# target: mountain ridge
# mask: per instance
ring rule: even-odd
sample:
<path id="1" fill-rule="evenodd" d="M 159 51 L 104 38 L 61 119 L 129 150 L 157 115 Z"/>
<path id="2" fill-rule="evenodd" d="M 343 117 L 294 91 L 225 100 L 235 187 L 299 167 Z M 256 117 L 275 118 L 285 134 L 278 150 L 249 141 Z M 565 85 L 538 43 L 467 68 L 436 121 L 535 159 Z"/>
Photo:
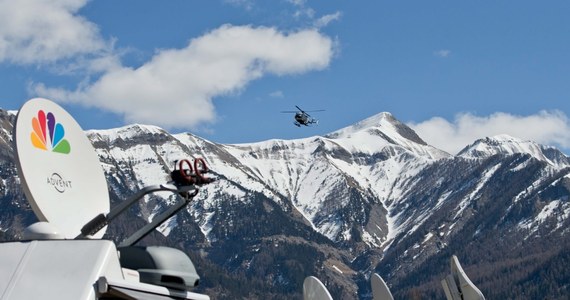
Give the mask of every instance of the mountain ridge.
<path id="1" fill-rule="evenodd" d="M 447 268 L 450 255 L 457 254 L 471 278 L 489 298 L 504 298 L 514 291 L 531 294 L 533 279 L 516 274 L 521 281 L 506 281 L 496 275 L 517 268 L 526 274 L 537 272 L 543 266 L 566 262 L 566 257 L 558 254 L 570 241 L 568 230 L 570 223 L 570 167 L 564 154 L 554 148 L 538 147 L 544 157 L 527 153 L 526 148 L 509 147 L 515 152 L 498 151 L 474 158 L 447 154 L 426 144 L 410 129 L 387 113 L 380 113 L 356 125 L 343 128 L 333 135 L 317 136 L 294 140 L 273 140 L 242 144 L 219 144 L 190 133 L 171 134 L 157 126 L 136 124 L 109 130 L 88 130 L 87 134 L 96 150 L 107 178 L 112 206 L 142 187 L 165 182 L 176 161 L 187 158 L 204 157 L 217 180 L 214 184 L 204 186 L 187 208 L 166 222 L 146 243 L 156 241 L 186 249 L 209 276 L 204 278 L 202 289 L 221 299 L 243 297 L 298 297 L 304 276 L 315 275 L 323 280 L 336 298 L 370 298 L 368 277 L 371 272 L 381 273 L 399 298 L 407 298 L 415 291 L 429 298 L 442 298 L 439 282 Z M 5 210 L 0 222 L 2 236 L 15 236 L 34 219 L 19 188 L 10 143 L 0 144 L 3 159 L 0 203 Z M 148 222 L 173 199 L 159 195 L 152 195 L 139 203 L 123 220 L 109 226 L 106 238 L 120 240 L 137 224 Z M 244 290 L 233 287 L 230 282 L 239 282 L 239 276 L 258 283 L 264 288 Z M 8 135 L 14 118 L 0 114 L 1 131 Z M 562 285 L 541 295 L 555 297 L 569 290 Z M 229 279 L 225 284 L 215 281 L 221 274 Z M 515 262 L 529 262 L 533 261 L 525 268 Z"/>
<path id="2" fill-rule="evenodd" d="M 498 154 L 513 154 L 518 153 L 527 154 L 553 165 L 568 164 L 569 162 L 565 155 L 561 156 L 555 153 L 560 151 L 551 146 L 544 146 L 532 141 L 527 141 L 504 134 L 495 136 L 487 137 L 478 140 L 462 149 L 457 155 L 458 156 L 469 158 L 475 158 L 486 157 Z"/>

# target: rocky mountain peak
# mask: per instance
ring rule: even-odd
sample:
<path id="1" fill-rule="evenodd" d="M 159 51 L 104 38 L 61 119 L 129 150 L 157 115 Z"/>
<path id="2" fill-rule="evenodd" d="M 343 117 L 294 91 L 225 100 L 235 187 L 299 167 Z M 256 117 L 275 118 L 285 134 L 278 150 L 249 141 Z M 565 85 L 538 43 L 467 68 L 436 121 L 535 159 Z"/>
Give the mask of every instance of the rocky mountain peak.
<path id="1" fill-rule="evenodd" d="M 365 131 L 372 129 L 380 129 L 391 135 L 398 133 L 404 137 L 420 144 L 427 144 L 416 135 L 410 128 L 400 122 L 389 112 L 382 112 L 351 125 L 326 135 L 329 138 L 338 138 L 347 137 L 358 132 Z"/>
<path id="2" fill-rule="evenodd" d="M 498 135 L 477 140 L 473 143 L 469 145 L 459 152 L 458 156 L 466 158 L 487 158 L 491 156 L 499 154 L 502 155 L 527 154 L 539 160 L 544 161 L 552 165 L 567 165 L 569 161 L 568 158 L 559 151 L 552 147 L 544 146 L 532 141 L 524 140 L 506 134 Z"/>
<path id="3" fill-rule="evenodd" d="M 147 138 L 150 136 L 171 136 L 168 132 L 158 126 L 138 124 L 133 124 L 121 127 L 112 129 L 98 130 L 90 130 L 86 132 L 90 139 L 96 141 L 103 141 L 110 144 L 120 143 L 125 141 L 132 140 L 138 140 Z"/>
<path id="4" fill-rule="evenodd" d="M 449 154 L 433 147 L 429 145 L 418 136 L 414 130 L 398 120 L 390 112 L 382 112 L 356 123 L 352 125 L 325 135 L 326 138 L 338 140 L 345 140 L 350 139 L 354 141 L 363 141 L 358 143 L 360 145 L 368 145 L 372 143 L 379 145 L 401 147 L 418 155 L 429 158 L 440 158 L 449 156 Z"/>

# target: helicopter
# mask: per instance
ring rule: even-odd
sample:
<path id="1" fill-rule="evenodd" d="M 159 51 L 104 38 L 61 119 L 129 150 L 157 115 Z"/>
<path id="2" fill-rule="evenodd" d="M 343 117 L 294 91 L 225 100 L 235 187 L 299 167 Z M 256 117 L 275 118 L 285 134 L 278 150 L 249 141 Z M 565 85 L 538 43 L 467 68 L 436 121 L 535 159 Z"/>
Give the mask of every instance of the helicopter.
<path id="1" fill-rule="evenodd" d="M 299 110 L 297 111 L 282 111 L 282 113 L 295 113 L 294 120 L 295 118 L 294 124 L 295 126 L 300 127 L 301 127 L 301 125 L 307 126 L 311 126 L 313 124 L 318 124 L 318 120 L 310 116 L 307 112 L 307 111 L 302 110 L 299 106 L 294 106 Z M 323 110 L 311 110 L 313 111 L 308 111 L 310 112 L 325 111 Z"/>

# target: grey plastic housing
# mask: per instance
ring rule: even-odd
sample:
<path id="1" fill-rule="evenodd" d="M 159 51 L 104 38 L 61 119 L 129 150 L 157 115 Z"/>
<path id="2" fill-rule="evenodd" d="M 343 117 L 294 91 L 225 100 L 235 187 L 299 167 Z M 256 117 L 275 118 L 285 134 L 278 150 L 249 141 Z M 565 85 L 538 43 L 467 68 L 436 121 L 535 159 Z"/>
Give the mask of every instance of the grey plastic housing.
<path id="1" fill-rule="evenodd" d="M 131 269 L 138 271 L 140 275 L 140 281 L 146 283 L 153 284 L 175 289 L 184 290 L 189 290 L 198 285 L 200 278 L 191 260 L 185 253 L 180 250 L 173 248 L 158 246 L 149 246 L 145 247 L 139 246 L 118 247 L 121 267 Z"/>

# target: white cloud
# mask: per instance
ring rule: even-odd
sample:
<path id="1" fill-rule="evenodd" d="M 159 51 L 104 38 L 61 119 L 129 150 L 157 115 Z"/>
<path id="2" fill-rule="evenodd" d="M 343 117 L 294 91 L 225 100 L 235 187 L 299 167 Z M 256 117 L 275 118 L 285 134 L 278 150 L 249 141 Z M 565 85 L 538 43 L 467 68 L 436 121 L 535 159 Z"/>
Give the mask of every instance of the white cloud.
<path id="1" fill-rule="evenodd" d="M 306 2 L 306 0 L 288 0 L 286 1 L 296 6 L 304 6 Z"/>
<path id="2" fill-rule="evenodd" d="M 323 16 L 316 20 L 314 24 L 316 26 L 314 27 L 321 28 L 326 27 L 330 22 L 334 21 L 339 20 L 342 14 L 341 12 L 337 11 L 336 13 Z"/>
<path id="3" fill-rule="evenodd" d="M 278 91 L 271 92 L 269 95 L 270 97 L 275 98 L 284 98 L 284 93 L 280 90 L 276 90 Z"/>
<path id="4" fill-rule="evenodd" d="M 293 15 L 293 16 L 298 19 L 305 18 L 312 19 L 314 18 L 316 13 L 314 9 L 302 7 L 303 8 L 297 9 Z"/>
<path id="5" fill-rule="evenodd" d="M 446 49 L 440 49 L 442 50 L 435 51 L 434 54 L 436 56 L 444 58 L 448 57 L 451 53 L 451 51 Z"/>
<path id="6" fill-rule="evenodd" d="M 333 56 L 336 44 L 330 38 L 319 33 L 317 29 L 308 29 L 290 33 L 279 32 L 275 28 L 225 25 L 191 41 L 184 49 L 168 49 L 160 51 L 149 61 L 137 68 L 124 67 L 120 60 L 120 53 L 113 49 L 113 41 L 103 39 L 96 24 L 79 15 L 79 10 L 87 4 L 88 0 L 0 0 L 0 63 L 11 63 L 25 65 L 47 65 L 57 73 L 74 73 L 79 70 L 86 71 L 86 77 L 74 91 L 33 82 L 29 87 L 30 93 L 60 101 L 72 102 L 113 112 L 124 116 L 126 121 L 150 123 L 172 128 L 192 128 L 204 122 L 214 122 L 216 117 L 212 99 L 217 96 L 241 91 L 248 83 L 269 73 L 279 75 L 297 74 L 327 68 Z M 252 0 L 227 0 L 228 3 L 245 6 L 252 5 Z M 296 6 L 304 6 L 304 0 L 290 2 Z"/>
<path id="7" fill-rule="evenodd" d="M 253 0 L 225 0 L 224 2 L 235 6 L 242 7 L 247 10 L 252 10 L 254 6 Z"/>
<path id="8" fill-rule="evenodd" d="M 436 117 L 419 123 L 413 123 L 407 124 L 415 130 L 420 137 L 429 144 L 453 154 L 457 153 L 466 146 L 481 138 L 505 134 L 525 140 L 530 140 L 542 144 L 570 149 L 570 120 L 562 111 L 541 111 L 533 115 L 521 116 L 498 112 L 485 117 L 477 116 L 470 113 L 459 113 L 452 122 L 440 117 Z"/>
<path id="9" fill-rule="evenodd" d="M 329 65 L 334 53 L 334 43 L 330 38 L 321 34 L 316 30 L 304 30 L 287 34 L 278 31 L 274 28 L 224 25 L 219 28 L 192 40 L 186 48 L 164 50 L 159 52 L 148 62 L 136 69 L 127 67 L 115 68 L 102 75 L 98 80 L 80 87 L 75 91 L 48 87 L 40 83 L 32 85 L 33 91 L 40 95 L 63 101 L 79 103 L 114 112 L 123 115 L 126 121 L 154 124 L 169 128 L 194 128 L 204 122 L 214 122 L 215 116 L 213 97 L 239 91 L 251 81 L 270 73 L 278 75 L 295 74 L 324 69 Z"/>
<path id="10" fill-rule="evenodd" d="M 87 0 L 0 0 L 0 62 L 10 62 L 20 64 L 52 63 L 63 59 L 76 58 L 80 56 L 105 55 L 100 53 L 106 52 L 110 45 L 101 37 L 97 26 L 77 14 L 78 10 L 86 4 Z"/>

